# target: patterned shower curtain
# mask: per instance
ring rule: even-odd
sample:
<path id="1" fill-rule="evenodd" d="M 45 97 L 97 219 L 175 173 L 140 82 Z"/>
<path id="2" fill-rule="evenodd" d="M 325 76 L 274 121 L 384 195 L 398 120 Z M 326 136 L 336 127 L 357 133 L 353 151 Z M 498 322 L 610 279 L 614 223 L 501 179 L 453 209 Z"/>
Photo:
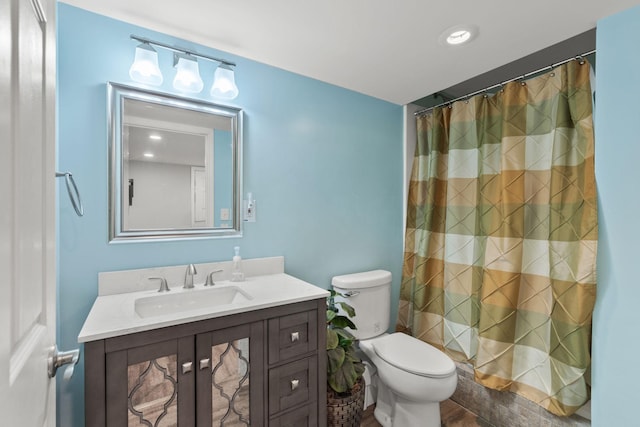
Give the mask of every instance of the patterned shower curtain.
<path id="1" fill-rule="evenodd" d="M 508 83 L 495 96 L 482 95 L 441 108 L 417 119 L 418 138 L 409 191 L 406 237 L 398 328 L 438 347 L 457 360 L 473 363 L 476 381 L 488 387 L 518 393 L 558 415 L 570 415 L 589 399 L 591 321 L 596 291 L 597 219 L 590 65 L 576 59 L 532 80 Z"/>

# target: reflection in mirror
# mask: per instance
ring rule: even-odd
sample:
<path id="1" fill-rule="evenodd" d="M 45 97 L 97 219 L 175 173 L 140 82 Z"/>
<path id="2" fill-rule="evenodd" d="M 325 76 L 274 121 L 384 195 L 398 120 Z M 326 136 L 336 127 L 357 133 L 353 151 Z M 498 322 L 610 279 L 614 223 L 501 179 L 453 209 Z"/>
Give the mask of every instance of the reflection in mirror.
<path id="1" fill-rule="evenodd" d="M 228 236 L 240 234 L 241 122 L 242 110 L 193 100 L 189 100 L 110 83 L 108 87 L 111 106 L 109 113 L 110 129 L 110 240 Z"/>

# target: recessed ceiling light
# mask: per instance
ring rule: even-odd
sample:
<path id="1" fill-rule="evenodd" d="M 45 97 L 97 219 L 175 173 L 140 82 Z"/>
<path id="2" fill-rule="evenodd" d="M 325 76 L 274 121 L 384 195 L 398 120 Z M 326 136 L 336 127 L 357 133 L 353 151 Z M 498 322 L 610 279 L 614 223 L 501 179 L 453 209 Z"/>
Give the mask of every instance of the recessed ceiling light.
<path id="1" fill-rule="evenodd" d="M 448 36 L 446 40 L 448 44 L 456 45 L 461 44 L 469 40 L 471 36 L 471 33 L 467 30 L 459 30 L 452 33 Z"/>
<path id="2" fill-rule="evenodd" d="M 458 25 L 449 28 L 442 32 L 438 39 L 441 44 L 447 46 L 458 46 L 469 42 L 474 39 L 478 35 L 478 31 L 476 27 L 472 25 Z"/>
<path id="3" fill-rule="evenodd" d="M 145 152 L 143 155 L 145 156 L 143 157 L 152 158 L 154 157 L 154 154 L 149 152 Z"/>
<path id="4" fill-rule="evenodd" d="M 160 140 L 163 138 L 159 135 L 155 134 L 151 134 L 150 136 L 149 134 L 149 139 L 154 140 Z"/>

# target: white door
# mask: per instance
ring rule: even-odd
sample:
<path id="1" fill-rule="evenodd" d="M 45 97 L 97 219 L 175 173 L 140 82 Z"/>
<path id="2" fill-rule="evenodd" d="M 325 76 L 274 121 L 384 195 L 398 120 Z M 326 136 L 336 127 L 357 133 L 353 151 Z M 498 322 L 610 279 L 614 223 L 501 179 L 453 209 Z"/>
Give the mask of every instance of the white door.
<path id="1" fill-rule="evenodd" d="M 0 101 L 2 105 L 0 119 L 0 415 L 2 426 L 55 426 L 55 380 L 48 379 L 47 370 L 48 349 L 54 344 L 56 327 L 55 218 L 55 0 L 1 0 L 0 5 Z"/>

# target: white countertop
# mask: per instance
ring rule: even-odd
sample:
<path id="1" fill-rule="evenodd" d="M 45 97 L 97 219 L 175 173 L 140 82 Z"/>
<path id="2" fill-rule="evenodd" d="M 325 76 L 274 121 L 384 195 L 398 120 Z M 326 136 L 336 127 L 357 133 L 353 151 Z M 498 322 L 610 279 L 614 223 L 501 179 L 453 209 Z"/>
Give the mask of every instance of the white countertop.
<path id="1" fill-rule="evenodd" d="M 135 301 L 139 298 L 160 295 L 155 289 L 98 296 L 77 338 L 80 343 L 197 321 L 310 300 L 328 297 L 328 291 L 284 273 L 248 277 L 242 282 L 217 282 L 216 287 L 237 286 L 251 296 L 250 300 L 209 308 L 142 318 L 135 312 Z M 184 289 L 180 287 L 172 287 L 170 293 L 197 292 L 211 288 L 204 288 L 202 284 L 196 284 L 195 289 Z"/>

